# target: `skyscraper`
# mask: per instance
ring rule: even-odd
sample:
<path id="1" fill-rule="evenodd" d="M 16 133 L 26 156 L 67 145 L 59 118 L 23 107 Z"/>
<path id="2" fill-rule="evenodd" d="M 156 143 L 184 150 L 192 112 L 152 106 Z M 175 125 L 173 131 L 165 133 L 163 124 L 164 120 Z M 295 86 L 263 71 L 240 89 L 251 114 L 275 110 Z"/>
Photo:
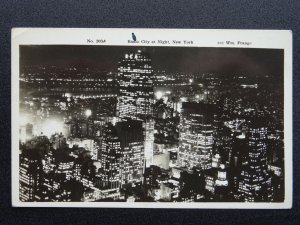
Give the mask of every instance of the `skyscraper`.
<path id="1" fill-rule="evenodd" d="M 113 125 L 109 123 L 105 128 L 104 131 L 104 136 L 102 144 L 101 153 L 102 151 L 101 160 L 102 167 L 101 170 L 101 188 L 108 189 L 115 189 L 113 188 L 119 189 L 120 185 L 120 164 L 121 152 L 120 141 L 117 135 L 116 129 Z"/>
<path id="2" fill-rule="evenodd" d="M 143 132 L 142 121 L 134 120 L 129 120 L 116 123 L 116 129 L 118 137 L 120 141 L 121 150 L 120 169 L 120 176 L 121 184 L 124 185 L 132 183 L 141 183 L 143 179 L 143 173 L 145 157 L 144 154 L 144 137 Z"/>
<path id="3" fill-rule="evenodd" d="M 125 54 L 125 56 L 119 63 L 118 73 L 120 89 L 118 99 L 117 110 L 120 120 L 132 119 L 143 120 L 144 138 L 145 138 L 144 143 L 145 155 L 147 166 L 151 165 L 153 161 L 153 153 L 154 131 L 154 121 L 152 116 L 153 112 L 154 95 L 153 90 L 153 72 L 149 55 L 139 50 L 139 51 L 135 53 Z"/>
<path id="4" fill-rule="evenodd" d="M 20 156 L 20 166 L 19 171 L 20 175 L 19 188 L 19 196 L 20 200 L 25 202 L 30 201 L 40 201 L 42 180 L 43 172 L 43 167 L 41 157 L 38 153 L 37 151 L 31 149 L 29 150 L 23 150 L 22 154 Z"/>
<path id="5" fill-rule="evenodd" d="M 144 157 L 144 143 L 143 145 L 144 138 L 143 134 L 142 121 L 134 120 L 130 120 L 118 122 L 115 126 L 109 123 L 106 127 L 104 131 L 104 136 L 102 144 L 102 149 L 101 162 L 102 166 L 101 173 L 101 188 L 108 189 L 118 189 L 127 184 L 137 183 L 141 183 L 143 179 Z"/>
<path id="6" fill-rule="evenodd" d="M 271 190 L 271 179 L 270 175 L 267 170 L 268 167 L 267 162 L 267 128 L 262 120 L 257 119 L 250 124 L 249 130 L 248 153 L 246 156 L 246 160 L 242 168 L 240 181 L 239 184 L 239 191 L 242 195 L 245 201 L 251 202 L 256 201 L 270 201 L 272 197 Z"/>
<path id="7" fill-rule="evenodd" d="M 186 167 L 190 168 L 197 167 L 203 170 L 211 168 L 212 164 L 213 133 L 214 132 L 213 125 L 213 106 L 208 104 L 200 103 L 184 102 L 182 105 L 182 113 L 181 117 L 179 135 L 180 143 L 178 153 L 178 162 L 179 166 Z"/>

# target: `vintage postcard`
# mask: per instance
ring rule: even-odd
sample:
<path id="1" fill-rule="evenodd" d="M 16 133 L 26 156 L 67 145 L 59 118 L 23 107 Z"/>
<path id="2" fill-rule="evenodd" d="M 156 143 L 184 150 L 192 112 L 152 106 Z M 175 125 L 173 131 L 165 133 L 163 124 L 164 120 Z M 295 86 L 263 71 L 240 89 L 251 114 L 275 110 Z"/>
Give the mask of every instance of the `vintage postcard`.
<path id="1" fill-rule="evenodd" d="M 206 30 L 184 29 L 103 29 L 39 28 L 13 28 L 12 36 L 12 205 L 19 207 L 123 207 L 160 208 L 292 208 L 293 179 L 292 173 L 292 31 L 260 30 Z"/>

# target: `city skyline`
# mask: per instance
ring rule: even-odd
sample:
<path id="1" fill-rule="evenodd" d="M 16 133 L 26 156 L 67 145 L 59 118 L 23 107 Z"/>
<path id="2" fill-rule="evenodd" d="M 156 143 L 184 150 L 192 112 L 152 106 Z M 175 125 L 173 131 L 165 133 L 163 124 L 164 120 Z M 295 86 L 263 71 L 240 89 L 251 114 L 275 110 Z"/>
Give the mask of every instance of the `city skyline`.
<path id="1" fill-rule="evenodd" d="M 91 201 L 154 202 L 284 202 L 284 182 L 283 83 L 283 49 L 244 49 L 161 47 L 87 46 L 20 46 L 20 110 L 21 114 L 20 123 L 20 201 Z M 104 72 L 104 78 L 98 71 L 90 72 L 94 69 Z"/>
<path id="2" fill-rule="evenodd" d="M 152 62 L 156 70 L 165 70 L 169 72 L 211 73 L 215 73 L 223 75 L 232 75 L 236 74 L 250 76 L 257 76 L 268 75 L 283 82 L 281 74 L 283 73 L 283 49 L 264 49 L 242 48 L 212 48 L 200 47 L 196 48 L 186 47 L 163 47 L 129 46 L 88 46 L 72 45 L 68 46 L 54 45 L 25 45 L 20 47 L 20 70 L 25 66 L 48 65 L 55 65 L 64 67 L 76 66 L 107 71 L 117 72 L 118 62 L 125 53 L 141 50 L 149 53 L 153 58 Z"/>

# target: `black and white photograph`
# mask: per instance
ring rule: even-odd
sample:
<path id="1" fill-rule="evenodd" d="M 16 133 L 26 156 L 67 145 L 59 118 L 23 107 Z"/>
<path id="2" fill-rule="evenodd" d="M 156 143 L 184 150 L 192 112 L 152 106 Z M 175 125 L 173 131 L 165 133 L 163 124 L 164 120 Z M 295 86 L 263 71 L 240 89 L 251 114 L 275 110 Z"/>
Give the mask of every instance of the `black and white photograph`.
<path id="1" fill-rule="evenodd" d="M 221 40 L 214 46 L 200 46 L 190 39 L 170 40 L 149 37 L 143 42 L 138 33 L 129 30 L 125 38 L 127 45 L 109 45 L 106 39 L 87 39 L 88 44 L 17 44 L 18 66 L 16 81 L 18 86 L 16 114 L 18 118 L 11 117 L 17 123 L 13 155 L 19 157 L 13 166 L 17 183 L 11 183 L 17 191 L 17 201 L 21 203 L 79 203 L 90 203 L 103 207 L 109 202 L 118 205 L 151 203 L 151 207 L 164 207 L 164 204 L 182 206 L 203 207 L 207 204 L 231 203 L 236 204 L 275 203 L 282 204 L 292 197 L 287 196 L 286 188 L 292 178 L 290 165 L 291 153 L 288 142 L 286 119 L 286 92 L 286 67 L 285 49 L 281 47 L 258 47 L 244 40 L 237 41 Z"/>

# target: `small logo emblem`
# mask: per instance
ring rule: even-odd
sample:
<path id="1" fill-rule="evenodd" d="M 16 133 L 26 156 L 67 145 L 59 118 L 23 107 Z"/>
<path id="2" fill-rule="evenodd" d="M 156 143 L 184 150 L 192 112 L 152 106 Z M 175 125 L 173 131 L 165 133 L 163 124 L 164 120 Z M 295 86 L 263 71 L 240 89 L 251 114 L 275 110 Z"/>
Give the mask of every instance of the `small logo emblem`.
<path id="1" fill-rule="evenodd" d="M 136 35 L 133 33 L 132 32 L 132 37 L 133 41 L 134 41 L 138 40 L 136 39 Z"/>

